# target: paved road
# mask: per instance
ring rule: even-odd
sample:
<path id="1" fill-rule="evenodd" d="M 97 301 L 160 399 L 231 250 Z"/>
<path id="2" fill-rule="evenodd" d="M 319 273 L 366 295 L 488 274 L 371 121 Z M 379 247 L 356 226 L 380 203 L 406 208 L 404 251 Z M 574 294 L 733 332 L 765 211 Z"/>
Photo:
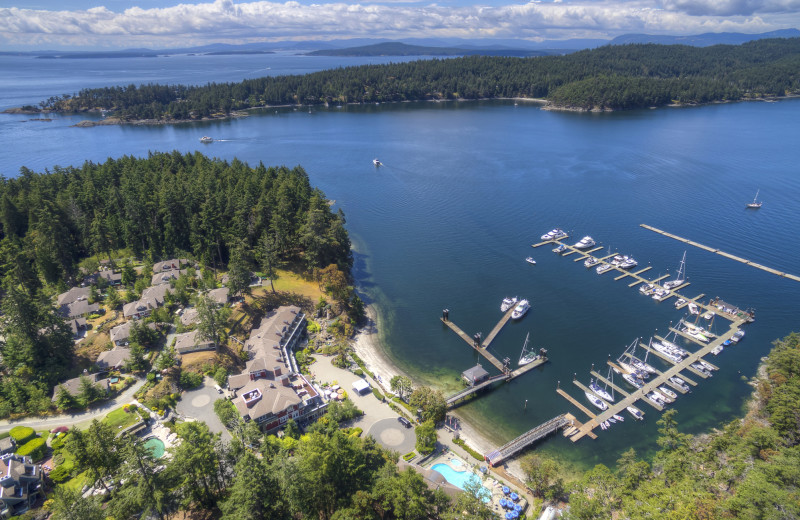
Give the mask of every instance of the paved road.
<path id="1" fill-rule="evenodd" d="M 221 422 L 215 413 L 213 408 L 214 400 L 225 397 L 214 388 L 215 383 L 211 378 L 205 377 L 202 385 L 195 389 L 183 393 L 176 407 L 178 413 L 185 417 L 204 422 L 208 425 L 210 430 L 215 433 L 221 433 L 223 441 L 231 441 L 231 435 Z"/>
<path id="2" fill-rule="evenodd" d="M 66 413 L 44 418 L 30 417 L 12 421 L 8 420 L 0 420 L 0 433 L 6 432 L 16 426 L 21 425 L 29 426 L 37 430 L 51 429 L 60 426 L 65 426 L 70 427 L 76 425 L 80 427 L 87 425 L 94 419 L 100 419 L 113 410 L 132 401 L 135 393 L 145 382 L 144 378 L 139 380 L 121 394 L 114 398 L 90 409 L 86 411 L 72 414 Z"/>

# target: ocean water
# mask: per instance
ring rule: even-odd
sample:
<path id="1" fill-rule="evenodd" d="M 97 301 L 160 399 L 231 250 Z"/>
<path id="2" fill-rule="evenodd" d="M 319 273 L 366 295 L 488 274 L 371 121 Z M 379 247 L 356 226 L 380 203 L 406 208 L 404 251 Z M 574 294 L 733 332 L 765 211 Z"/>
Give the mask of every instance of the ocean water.
<path id="1" fill-rule="evenodd" d="M 798 329 L 800 284 L 671 240 L 640 227 L 644 223 L 784 271 L 800 274 L 799 152 L 794 137 L 800 102 L 788 100 L 775 103 L 755 102 L 597 114 L 549 112 L 532 103 L 507 101 L 412 103 L 268 110 L 235 120 L 160 126 L 71 127 L 86 116 L 54 116 L 50 122 L 30 121 L 31 116 L 0 114 L 0 173 L 13 178 L 23 165 L 35 171 L 126 155 L 144 156 L 151 151 L 201 151 L 211 156 L 270 165 L 303 165 L 312 179 L 344 211 L 357 253 L 355 275 L 366 300 L 377 305 L 386 353 L 419 383 L 433 384 L 447 392 L 458 390 L 460 372 L 483 360 L 438 320 L 444 307 L 468 334 L 489 332 L 501 316 L 499 305 L 505 295 L 531 299 L 532 309 L 524 319 L 507 324 L 490 349 L 499 358 L 517 359 L 527 332 L 532 346 L 548 348 L 550 362 L 460 408 L 457 412 L 499 444 L 565 411 L 585 417 L 554 390 L 559 386 L 588 406 L 572 378 L 588 383 L 592 366 L 604 374 L 607 359 L 617 357 L 632 340 L 662 334 L 682 316 L 670 300 L 659 304 L 608 274 L 601 276 L 544 248 L 530 249 L 552 227 L 563 227 L 576 240 L 588 233 L 607 249 L 633 255 L 652 277 L 675 271 L 685 250 L 689 287 L 682 291 L 691 298 L 701 293 L 756 310 L 756 322 L 747 326 L 745 340 L 710 360 L 721 369 L 674 403 L 680 428 L 691 433 L 706 431 L 740 415 L 760 358 L 770 351 L 772 341 Z M 131 60 L 83 60 L 72 68 L 52 61 L 0 58 L 0 65 L 20 73 L 0 80 L 0 107 L 20 105 L 87 86 L 143 81 L 182 83 L 241 79 L 243 71 L 306 71 L 358 63 L 337 58 L 274 57 L 272 66 L 261 56 L 217 60 L 170 59 L 170 68 L 158 69 Z M 656 448 L 658 412 L 643 404 L 646 417 L 641 423 L 629 420 L 576 445 L 557 435 L 535 447 L 581 467 L 614 462 L 629 446 L 646 455 Z M 744 209 L 758 189 L 765 205 L 758 211 Z M 216 138 L 210 145 L 198 142 L 202 134 Z M 379 158 L 385 166 L 375 169 L 371 159 Z M 535 267 L 523 261 L 529 255 L 537 260 Z"/>

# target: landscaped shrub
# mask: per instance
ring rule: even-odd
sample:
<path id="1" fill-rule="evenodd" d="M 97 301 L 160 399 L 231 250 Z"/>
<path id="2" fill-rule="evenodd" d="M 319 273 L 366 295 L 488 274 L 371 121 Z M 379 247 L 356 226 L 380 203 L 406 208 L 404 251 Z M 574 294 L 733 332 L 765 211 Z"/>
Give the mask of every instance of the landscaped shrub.
<path id="1" fill-rule="evenodd" d="M 480 461 L 484 461 L 483 455 L 477 452 L 465 444 L 463 440 L 459 438 L 453 440 L 454 443 L 462 448 L 470 454 L 474 458 Z"/>
<path id="2" fill-rule="evenodd" d="M 195 372 L 186 371 L 182 371 L 180 377 L 180 383 L 181 388 L 186 389 L 190 389 L 195 388 L 201 385 L 203 381 L 203 375 Z"/>
<path id="3" fill-rule="evenodd" d="M 47 450 L 46 442 L 44 438 L 38 437 L 27 442 L 16 451 L 16 454 L 22 456 L 30 456 L 33 461 L 41 459 L 45 454 Z"/>
<path id="4" fill-rule="evenodd" d="M 72 469 L 70 465 L 65 464 L 61 464 L 49 473 L 49 477 L 56 483 L 62 483 L 70 478 Z"/>
<path id="5" fill-rule="evenodd" d="M 407 462 L 414 458 L 416 454 L 413 452 L 409 452 L 409 453 L 404 454 L 402 458 Z"/>
<path id="6" fill-rule="evenodd" d="M 54 451 L 58 451 L 63 447 L 64 443 L 64 439 L 66 438 L 66 434 L 59 433 L 54 436 L 50 443 L 51 447 Z"/>
<path id="7" fill-rule="evenodd" d="M 372 388 L 372 392 L 375 397 L 379 400 L 382 401 L 384 401 L 384 395 L 376 388 Z"/>
<path id="8" fill-rule="evenodd" d="M 33 428 L 26 426 L 16 426 L 9 431 L 10 436 L 15 442 L 17 446 L 21 446 L 36 436 L 36 434 Z"/>
<path id="9" fill-rule="evenodd" d="M 354 369 L 354 374 L 360 377 L 362 377 L 364 376 L 364 372 L 360 368 L 355 370 Z"/>

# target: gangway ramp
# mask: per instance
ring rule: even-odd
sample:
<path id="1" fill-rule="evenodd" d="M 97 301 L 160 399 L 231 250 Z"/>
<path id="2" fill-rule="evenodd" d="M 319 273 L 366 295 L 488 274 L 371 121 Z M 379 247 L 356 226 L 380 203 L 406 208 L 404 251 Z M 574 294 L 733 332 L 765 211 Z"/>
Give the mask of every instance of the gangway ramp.
<path id="1" fill-rule="evenodd" d="M 573 423 L 568 414 L 562 414 L 532 429 L 509 442 L 503 446 L 485 455 L 485 459 L 492 467 L 519 452 L 534 442 L 554 432 L 560 428 L 564 427 Z"/>
<path id="2" fill-rule="evenodd" d="M 448 408 L 452 408 L 457 402 L 489 386 L 498 381 L 507 379 L 509 376 L 505 374 L 499 374 L 501 375 L 494 376 L 479 384 L 465 389 L 451 396 L 446 399 L 446 404 Z"/>

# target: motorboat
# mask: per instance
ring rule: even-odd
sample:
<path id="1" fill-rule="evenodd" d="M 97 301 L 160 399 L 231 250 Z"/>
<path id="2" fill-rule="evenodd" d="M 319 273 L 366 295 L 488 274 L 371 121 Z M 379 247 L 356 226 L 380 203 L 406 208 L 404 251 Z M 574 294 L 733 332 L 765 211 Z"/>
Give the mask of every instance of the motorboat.
<path id="1" fill-rule="evenodd" d="M 586 268 L 590 268 L 595 265 L 600 262 L 599 261 L 596 257 L 590 256 L 584 261 L 584 265 Z"/>
<path id="2" fill-rule="evenodd" d="M 568 235 L 564 231 L 559 228 L 556 228 L 541 236 L 541 240 L 555 240 L 566 237 Z"/>
<path id="3" fill-rule="evenodd" d="M 694 315 L 698 315 L 699 314 L 699 310 L 697 305 L 693 302 L 690 302 L 688 305 L 690 313 Z"/>
<path id="4" fill-rule="evenodd" d="M 719 345 L 718 345 L 711 350 L 711 353 L 716 356 L 717 355 L 722 352 L 724 348 L 722 344 L 721 344 Z"/>
<path id="5" fill-rule="evenodd" d="M 683 332 L 685 333 L 694 339 L 703 343 L 708 343 L 709 339 L 702 333 L 696 328 L 687 326 L 683 328 Z"/>
<path id="6" fill-rule="evenodd" d="M 699 363 L 694 363 L 690 365 L 690 366 L 707 377 L 711 377 L 712 376 L 711 372 L 704 367 L 704 366 Z"/>
<path id="7" fill-rule="evenodd" d="M 757 202 L 757 198 L 760 190 L 757 190 L 757 192 L 752 202 L 746 204 L 746 208 L 751 209 L 758 209 L 762 206 L 762 202 Z"/>
<path id="8" fill-rule="evenodd" d="M 658 288 L 653 291 L 652 298 L 657 301 L 661 301 L 666 298 L 670 295 L 670 291 L 668 289 L 662 288 Z"/>
<path id="9" fill-rule="evenodd" d="M 622 376 L 624 380 L 630 384 L 632 386 L 638 389 L 642 388 L 643 385 L 638 378 L 631 374 L 623 374 Z"/>
<path id="10" fill-rule="evenodd" d="M 647 363 L 637 358 L 631 357 L 631 365 L 640 370 L 653 374 L 657 373 L 656 369 Z"/>
<path id="11" fill-rule="evenodd" d="M 199 139 L 201 143 L 211 143 L 215 140 L 211 137 L 207 136 L 203 136 Z"/>
<path id="12" fill-rule="evenodd" d="M 381 161 L 378 159 L 376 158 L 372 160 L 374 166 L 378 167 L 382 165 Z"/>
<path id="13" fill-rule="evenodd" d="M 530 264 L 535 265 L 536 263 L 537 262 L 533 259 L 534 258 L 529 256 L 524 260 Z"/>
<path id="14" fill-rule="evenodd" d="M 610 264 L 605 264 L 598 266 L 596 269 L 597 274 L 602 274 L 607 271 L 613 268 L 614 267 Z"/>
<path id="15" fill-rule="evenodd" d="M 508 298 L 504 298 L 501 304 L 500 308 L 502 312 L 506 312 L 507 311 L 514 306 L 515 306 L 518 301 L 518 297 L 506 297 Z"/>
<path id="16" fill-rule="evenodd" d="M 607 422 L 608 422 L 612 424 L 616 424 L 617 420 L 612 417 L 607 420 Z"/>
<path id="17" fill-rule="evenodd" d="M 600 423 L 600 427 L 602 430 L 606 430 L 607 429 L 605 425 L 605 423 Z"/>
<path id="18" fill-rule="evenodd" d="M 681 388 L 684 392 L 688 392 L 690 391 L 690 387 L 686 384 L 684 380 L 677 376 L 673 376 L 669 379 L 672 384 L 673 384 L 679 388 Z"/>
<path id="19" fill-rule="evenodd" d="M 614 397 L 605 389 L 599 386 L 596 381 L 591 381 L 589 387 L 594 393 L 598 395 L 605 400 L 614 403 Z"/>
<path id="20" fill-rule="evenodd" d="M 656 393 L 650 392 L 646 397 L 652 402 L 660 406 L 664 406 L 665 404 Z"/>
<path id="21" fill-rule="evenodd" d="M 676 364 L 682 362 L 682 356 L 680 355 L 672 349 L 658 342 L 652 342 L 651 347 Z"/>
<path id="22" fill-rule="evenodd" d="M 738 343 L 745 335 L 745 331 L 741 329 L 738 329 L 730 339 L 733 343 Z"/>
<path id="23" fill-rule="evenodd" d="M 618 266 L 624 261 L 625 257 L 622 255 L 616 254 L 609 263 L 614 266 Z"/>
<path id="24" fill-rule="evenodd" d="M 651 283 L 649 283 L 644 285 L 640 286 L 639 291 L 642 294 L 647 295 L 651 295 L 655 289 L 655 285 Z"/>
<path id="25" fill-rule="evenodd" d="M 675 279 L 667 281 L 662 284 L 666 289 L 672 289 L 681 285 L 685 283 L 686 279 L 685 270 L 686 250 L 679 265 L 678 272 Z"/>
<path id="26" fill-rule="evenodd" d="M 674 399 L 665 394 L 658 389 L 653 389 L 652 393 L 656 395 L 659 399 L 665 403 L 666 403 L 670 404 L 674 402 Z"/>
<path id="27" fill-rule="evenodd" d="M 523 317 L 527 313 L 530 308 L 530 304 L 528 300 L 522 299 L 517 305 L 512 313 L 512 319 L 519 319 Z"/>
<path id="28" fill-rule="evenodd" d="M 629 406 L 625 408 L 635 419 L 639 420 L 643 420 L 643 416 L 642 412 L 635 408 L 636 407 Z"/>
<path id="29" fill-rule="evenodd" d="M 596 244 L 595 240 L 590 236 L 584 236 L 581 240 L 574 244 L 575 249 L 588 249 Z"/>
<path id="30" fill-rule="evenodd" d="M 613 417 L 613 418 L 620 422 L 624 422 L 624 418 L 622 416 L 615 414 L 611 416 Z"/>
<path id="31" fill-rule="evenodd" d="M 567 246 L 563 244 L 558 245 L 560 246 L 555 247 L 552 251 L 555 253 L 560 254 L 566 251 L 567 250 Z"/>
<path id="32" fill-rule="evenodd" d="M 534 354 L 533 352 L 528 350 L 529 337 L 529 333 L 528 333 L 522 349 L 518 363 L 518 366 L 522 366 L 530 363 L 537 359 L 538 355 Z"/>
<path id="33" fill-rule="evenodd" d="M 673 400 L 677 398 L 678 397 L 676 393 L 670 389 L 662 385 L 658 387 L 658 391 L 663 394 L 673 399 Z"/>
<path id="34" fill-rule="evenodd" d="M 596 407 L 601 410 L 605 411 L 608 407 L 605 401 L 604 401 L 590 392 L 585 392 L 586 398 Z"/>
<path id="35" fill-rule="evenodd" d="M 711 311 L 706 312 L 708 313 L 703 314 L 703 318 L 706 320 L 710 320 L 714 317 L 715 313 Z"/>
<path id="36" fill-rule="evenodd" d="M 685 304 L 686 304 L 686 300 L 683 298 L 679 298 L 675 303 L 675 307 L 678 308 Z"/>
<path id="37" fill-rule="evenodd" d="M 620 262 L 619 267 L 623 269 L 630 269 L 637 266 L 638 262 L 631 256 L 624 256 L 622 262 Z"/>
<path id="38" fill-rule="evenodd" d="M 718 369 L 714 366 L 707 362 L 702 359 L 699 359 L 698 362 L 710 372 Z"/>
<path id="39" fill-rule="evenodd" d="M 727 347 L 732 345 L 735 343 L 730 339 L 726 339 L 722 344 L 722 346 Z"/>

